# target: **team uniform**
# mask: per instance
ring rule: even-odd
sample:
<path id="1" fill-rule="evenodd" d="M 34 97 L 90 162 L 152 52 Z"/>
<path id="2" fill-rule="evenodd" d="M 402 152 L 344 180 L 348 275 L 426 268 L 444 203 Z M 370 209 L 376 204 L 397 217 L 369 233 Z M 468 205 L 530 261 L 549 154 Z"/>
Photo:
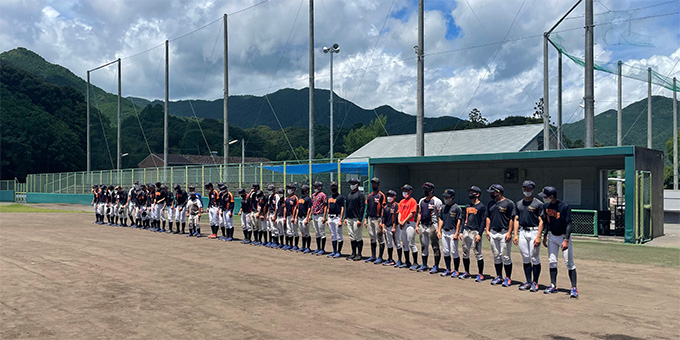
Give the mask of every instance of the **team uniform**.
<path id="1" fill-rule="evenodd" d="M 146 214 L 147 214 L 146 210 L 147 202 L 147 195 L 144 190 L 140 190 L 136 196 L 136 217 L 138 221 L 138 228 L 145 228 Z"/>
<path id="2" fill-rule="evenodd" d="M 210 238 L 216 238 L 217 231 L 219 227 L 219 199 L 220 197 L 218 191 L 210 186 L 210 190 L 208 194 L 208 210 L 209 220 L 211 232 Z"/>
<path id="3" fill-rule="evenodd" d="M 161 213 L 162 229 L 164 229 L 167 221 L 168 228 L 167 232 L 172 234 L 173 230 L 173 226 L 174 204 L 174 195 L 171 190 L 165 190 L 165 203 Z"/>
<path id="4" fill-rule="evenodd" d="M 483 271 L 484 265 L 482 253 L 482 240 L 481 236 L 483 233 L 487 216 L 487 208 L 482 202 L 478 202 L 475 204 L 470 203 L 466 205 L 464 213 L 464 219 L 462 241 L 462 255 L 465 271 L 459 278 L 465 279 L 469 277 L 470 253 L 472 250 L 476 258 L 479 272 L 476 281 L 480 282 L 484 280 Z M 480 236 L 479 242 L 475 243 L 475 237 Z"/>
<path id="5" fill-rule="evenodd" d="M 253 190 L 248 196 L 248 202 L 250 205 L 250 219 L 252 234 L 252 240 L 251 244 L 257 245 L 257 237 L 259 236 L 260 228 L 261 224 L 258 216 L 259 212 L 258 200 L 257 195 L 257 190 Z"/>
<path id="6" fill-rule="evenodd" d="M 219 209 L 221 218 L 221 226 L 223 235 L 222 239 L 226 241 L 233 241 L 233 230 L 234 232 L 233 223 L 234 197 L 227 189 L 220 195 L 219 205 Z"/>
<path id="7" fill-rule="evenodd" d="M 183 234 L 185 233 L 186 219 L 187 213 L 186 213 L 188 198 L 187 192 L 181 188 L 175 191 L 175 221 L 177 229 L 179 230 L 181 222 L 181 233 Z"/>
<path id="8" fill-rule="evenodd" d="M 193 236 L 200 237 L 200 212 L 202 208 L 202 200 L 197 197 L 193 197 L 195 198 L 191 198 L 187 201 L 186 210 L 189 217 L 189 232 L 188 237 Z"/>
<path id="9" fill-rule="evenodd" d="M 330 234 L 331 234 L 331 241 L 333 248 L 333 252 L 328 255 L 328 257 L 338 258 L 340 257 L 343 243 L 342 226 L 343 212 L 345 204 L 345 197 L 337 192 L 330 195 L 327 199 L 327 222 Z"/>
<path id="10" fill-rule="evenodd" d="M 414 221 L 418 206 L 416 200 L 409 196 L 401 200 L 398 205 L 400 228 L 402 249 L 403 249 L 405 261 L 399 268 L 409 268 L 415 270 L 418 268 L 417 257 L 418 250 L 415 244 L 415 223 Z M 411 265 L 409 254 L 409 250 L 412 254 L 413 258 L 413 265 Z M 411 218 L 407 220 L 404 219 L 410 214 L 414 214 Z"/>
<path id="11" fill-rule="evenodd" d="M 126 191 L 121 188 L 121 189 L 118 194 L 118 215 L 121 227 L 122 226 L 127 227 L 127 219 L 128 213 L 127 209 L 128 203 L 128 195 L 127 191 Z"/>
<path id="12" fill-rule="evenodd" d="M 258 245 L 264 245 L 267 243 L 268 225 L 267 217 L 268 201 L 266 196 L 260 191 L 258 192 L 259 197 L 257 201 L 258 210 L 257 217 L 257 224 L 259 224 L 259 228 L 258 235 L 256 235 L 256 241 Z"/>
<path id="13" fill-rule="evenodd" d="M 154 194 L 154 204 L 153 208 L 154 212 L 153 214 L 155 226 L 155 231 L 165 232 L 165 224 L 161 229 L 161 220 L 165 218 L 162 216 L 165 210 L 166 198 L 166 194 L 161 190 L 157 189 Z"/>
<path id="14" fill-rule="evenodd" d="M 136 198 L 137 192 L 136 187 L 134 187 L 129 190 L 128 194 L 127 205 L 127 212 L 128 216 L 130 219 L 131 223 L 130 227 L 135 227 L 137 226 L 136 219 L 136 202 L 137 202 Z"/>
<path id="15" fill-rule="evenodd" d="M 243 238 L 242 243 L 250 243 L 250 236 L 249 236 L 252 231 L 251 210 L 251 206 L 249 203 L 248 195 L 244 196 L 241 196 L 241 209 L 240 213 L 242 230 L 244 235 L 244 240 Z"/>
<path id="16" fill-rule="evenodd" d="M 418 204 L 419 208 L 419 223 L 420 239 L 422 254 L 421 252 L 422 265 L 416 270 L 420 272 L 430 269 L 427 267 L 430 244 L 432 248 L 434 257 L 434 264 L 431 272 L 432 274 L 437 273 L 441 255 L 437 233 L 440 211 L 442 204 L 441 200 L 435 196 L 428 200 L 426 197 L 421 198 Z"/>
<path id="17" fill-rule="evenodd" d="M 285 201 L 283 197 L 282 198 L 282 193 L 280 193 L 276 202 L 277 206 L 276 207 L 275 221 L 276 229 L 276 233 L 278 237 L 278 243 L 277 248 L 283 248 L 285 245 L 284 239 L 285 237 L 285 218 L 284 213 Z"/>
<path id="18" fill-rule="evenodd" d="M 550 270 L 551 286 L 546 289 L 544 293 L 553 293 L 557 292 L 556 286 L 558 254 L 561 250 L 563 259 L 567 268 L 572 286 L 571 297 L 578 297 L 578 291 L 576 287 L 577 276 L 576 269 L 573 258 L 573 252 L 571 239 L 572 225 L 572 219 L 571 208 L 568 203 L 558 200 L 554 203 L 544 203 L 545 224 L 547 229 L 547 238 L 549 258 L 548 258 Z M 562 244 L 565 240 L 568 241 L 568 247 L 562 251 Z"/>
<path id="19" fill-rule="evenodd" d="M 365 207 L 365 197 L 363 193 L 357 190 L 348 194 L 346 198 L 346 206 L 344 223 L 347 227 L 352 247 L 352 253 L 346 260 L 353 260 L 357 261 L 362 259 L 363 239 L 363 227 L 361 224 Z"/>
<path id="20" fill-rule="evenodd" d="M 278 232 L 276 220 L 276 216 L 278 204 L 280 197 L 271 189 L 270 194 L 267 198 L 267 205 L 268 203 L 267 212 L 267 228 L 269 232 L 270 236 L 270 247 L 278 246 Z"/>
<path id="21" fill-rule="evenodd" d="M 375 261 L 376 264 L 382 263 L 382 257 L 385 247 L 384 234 L 381 226 L 380 226 L 382 219 L 382 215 L 386 199 L 385 195 L 380 191 L 373 191 L 367 195 L 366 202 L 366 222 L 370 239 L 371 257 L 365 261 L 368 262 Z M 378 257 L 376 255 L 376 250 L 378 243 L 380 248 Z"/>
<path id="22" fill-rule="evenodd" d="M 312 204 L 312 200 L 310 197 L 303 193 L 303 196 L 298 199 L 296 217 L 297 215 L 297 222 L 300 232 L 302 240 L 302 246 L 299 251 L 306 253 L 312 252 L 310 251 L 311 242 L 310 229 L 308 217 L 311 217 Z"/>
<path id="23" fill-rule="evenodd" d="M 503 287 L 507 287 L 511 285 L 512 264 L 511 255 L 510 257 L 512 243 L 509 235 L 513 230 L 514 218 L 516 214 L 516 209 L 513 201 L 506 198 L 499 201 L 490 201 L 488 208 L 488 221 L 487 236 L 490 240 L 492 252 L 494 257 L 494 264 L 496 272 L 496 277 L 492 280 L 491 284 L 496 285 L 502 282 Z M 502 279 L 503 268 L 505 268 L 506 278 Z"/>
<path id="24" fill-rule="evenodd" d="M 463 212 L 461 208 L 458 204 L 451 202 L 453 204 L 446 204 L 441 208 L 440 230 L 442 242 L 442 248 L 446 270 L 441 276 L 447 276 L 456 277 L 460 274 L 458 272 L 460 260 L 458 249 L 460 226 L 463 219 Z M 454 261 L 454 267 L 453 272 L 451 269 L 451 257 Z"/>
<path id="25" fill-rule="evenodd" d="M 395 265 L 395 262 L 393 258 L 393 250 L 395 246 L 397 248 L 398 260 L 399 265 L 401 265 L 402 251 L 400 240 L 400 232 L 401 230 L 397 224 L 398 206 L 396 202 L 387 202 L 382 211 L 381 222 L 384 229 L 384 237 L 387 248 L 388 258 L 383 265 Z"/>
<path id="26" fill-rule="evenodd" d="M 287 250 L 297 250 L 297 243 L 299 239 L 298 232 L 298 228 L 297 221 L 295 217 L 296 209 L 297 211 L 298 198 L 296 195 L 292 194 L 285 199 L 285 209 L 286 231 L 286 246 L 282 249 Z M 295 237 L 295 245 L 293 241 Z"/>
<path id="27" fill-rule="evenodd" d="M 325 252 L 325 245 L 326 239 L 325 230 L 324 215 L 326 207 L 326 202 L 327 198 L 325 192 L 319 190 L 312 195 L 312 220 L 314 228 L 317 247 L 317 250 L 312 253 L 319 255 L 323 255 Z"/>
<path id="28" fill-rule="evenodd" d="M 517 217 L 516 218 L 517 223 L 516 230 L 519 229 L 519 237 L 518 244 L 522 258 L 526 281 L 525 285 L 519 287 L 522 290 L 526 290 L 528 285 L 530 285 L 530 290 L 534 292 L 538 290 L 538 279 L 541 271 L 540 256 L 540 244 L 535 247 L 534 242 L 539 236 L 539 225 L 541 220 L 544 216 L 543 203 L 535 197 L 528 201 L 523 199 L 516 202 Z"/>

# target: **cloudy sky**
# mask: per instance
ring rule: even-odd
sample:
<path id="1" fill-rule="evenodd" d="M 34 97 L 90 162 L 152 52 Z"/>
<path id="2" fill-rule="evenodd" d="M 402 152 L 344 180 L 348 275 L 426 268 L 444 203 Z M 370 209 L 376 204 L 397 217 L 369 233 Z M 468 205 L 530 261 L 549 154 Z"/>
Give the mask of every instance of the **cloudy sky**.
<path id="1" fill-rule="evenodd" d="M 33 50 L 51 62 L 63 65 L 85 79 L 86 70 L 118 58 L 123 58 L 123 95 L 163 99 L 164 41 L 170 39 L 170 99 L 216 99 L 222 96 L 223 51 L 222 14 L 228 13 L 230 93 L 262 95 L 285 87 L 302 88 L 308 85 L 308 0 L 1 0 L 0 8 L 0 50 L 5 51 L 20 46 Z M 535 103 L 542 95 L 542 33 L 554 24 L 573 4 L 575 0 L 425 0 L 425 116 L 452 116 L 466 118 L 471 109 L 477 108 L 490 120 L 512 115 L 531 115 Z M 329 56 L 322 53 L 322 47 L 338 42 L 342 51 L 334 57 L 335 92 L 367 109 L 386 104 L 411 114 L 416 112 L 416 61 L 413 47 L 417 42 L 417 0 L 315 0 L 315 55 L 317 88 L 329 88 Z M 650 67 L 664 75 L 680 77 L 680 0 L 596 0 L 594 4 L 595 20 L 595 60 L 603 62 L 622 62 L 643 69 Z M 583 69 L 565 58 L 564 67 L 564 121 L 573 121 L 582 118 Z M 583 56 L 584 34 L 583 3 L 556 30 L 566 49 L 576 56 Z M 595 72 L 596 113 L 616 107 L 616 77 L 610 74 Z M 646 97 L 646 83 L 624 79 L 624 105 Z M 93 84 L 115 93 L 115 66 L 92 72 Z M 551 110 L 555 110 L 557 55 L 551 47 L 550 56 Z M 670 96 L 670 92 L 654 86 L 653 93 Z"/>

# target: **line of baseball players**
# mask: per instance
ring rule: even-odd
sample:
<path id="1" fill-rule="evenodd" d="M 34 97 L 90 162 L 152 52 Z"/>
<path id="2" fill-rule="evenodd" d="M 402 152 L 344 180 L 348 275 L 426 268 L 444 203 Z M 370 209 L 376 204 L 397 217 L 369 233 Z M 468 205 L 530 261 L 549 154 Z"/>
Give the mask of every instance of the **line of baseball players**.
<path id="1" fill-rule="evenodd" d="M 541 266 L 539 256 L 541 242 L 548 248 L 551 284 L 543 292 L 547 294 L 556 292 L 558 254 L 562 254 L 571 283 L 570 297 L 578 298 L 576 269 L 574 264 L 571 237 L 572 226 L 571 209 L 567 203 L 557 198 L 557 190 L 551 186 L 544 187 L 539 194 L 543 201 L 534 196 L 536 184 L 528 179 L 522 183 L 523 198 L 516 202 L 506 198 L 501 184 L 492 184 L 487 191 L 492 199 L 487 205 L 481 202 L 482 189 L 474 185 L 468 191 L 469 202 L 463 209 L 455 202 L 455 191 L 447 188 L 442 195 L 444 202 L 435 196 L 433 183 L 427 182 L 422 185 L 423 196 L 418 202 L 412 197 L 413 187 L 407 184 L 401 188 L 402 198 L 397 204 L 397 193 L 392 190 L 381 192 L 379 178 L 371 179 L 371 191 L 366 195 L 359 190 L 360 180 L 349 179 L 350 191 L 347 195 L 339 194 L 337 182 L 330 183 L 331 195 L 324 194 L 322 182 L 314 182 L 311 197 L 309 185 L 302 185 L 298 198 L 296 184 L 287 184 L 286 190 L 269 185 L 265 194 L 255 182 L 248 193 L 244 188 L 237 191 L 241 199 L 240 219 L 244 237 L 242 243 L 340 258 L 344 242 L 342 228 L 347 227 L 351 246 L 351 253 L 346 259 L 402 268 L 454 278 L 467 279 L 471 277 L 470 264 L 471 251 L 477 261 L 476 283 L 484 281 L 484 261 L 481 250 L 483 234 L 491 244 L 496 274 L 491 285 L 511 286 L 512 262 L 510 254 L 512 244 L 519 245 L 526 280 L 518 289 L 537 292 Z M 111 225 L 116 225 L 118 216 L 124 227 L 129 216 L 133 227 L 177 234 L 185 234 L 185 216 L 189 219 L 189 236 L 201 237 L 200 218 L 204 211 L 200 194 L 191 186 L 188 194 L 177 184 L 174 195 L 158 182 L 153 186 L 136 184 L 128 193 L 119 187 L 93 187 L 95 211 L 98 224 L 107 216 Z M 209 238 L 217 239 L 218 229 L 222 232 L 221 240 L 234 241 L 234 197 L 222 182 L 216 188 L 209 182 L 204 185 L 208 195 L 208 205 L 205 211 L 209 216 L 211 231 Z M 368 229 L 371 256 L 363 260 L 363 229 Z M 326 226 L 330 233 L 332 252 L 326 254 Z M 418 248 L 415 242 L 416 233 L 420 238 L 422 264 L 418 264 Z M 311 249 L 311 227 L 315 232 L 316 250 Z M 433 255 L 433 267 L 428 267 L 430 247 Z M 465 271 L 459 272 L 461 254 Z M 439 269 L 442 253 L 445 269 Z M 173 219 L 178 229 L 173 231 Z M 459 241 L 463 245 L 459 254 Z M 169 228 L 164 228 L 167 219 Z"/>

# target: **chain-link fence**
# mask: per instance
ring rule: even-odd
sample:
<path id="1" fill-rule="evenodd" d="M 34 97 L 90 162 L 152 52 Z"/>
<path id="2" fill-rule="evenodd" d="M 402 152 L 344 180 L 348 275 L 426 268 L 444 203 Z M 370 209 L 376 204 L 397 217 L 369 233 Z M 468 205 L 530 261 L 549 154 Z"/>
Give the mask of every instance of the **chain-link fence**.
<path id="1" fill-rule="evenodd" d="M 573 209 L 572 212 L 572 234 L 583 236 L 591 236 L 595 237 L 598 236 L 598 212 L 595 210 L 581 210 Z"/>
<path id="2" fill-rule="evenodd" d="M 16 182 L 16 180 L 0 180 L 0 191 L 11 191 L 15 190 Z"/>
<path id="3" fill-rule="evenodd" d="M 120 185 L 126 188 L 133 186 L 135 181 L 144 184 L 160 182 L 169 187 L 179 184 L 184 188 L 195 186 L 198 192 L 203 193 L 204 183 L 209 182 L 215 183 L 224 182 L 233 192 L 238 188 L 250 188 L 253 183 L 258 183 L 263 187 L 272 184 L 279 188 L 288 183 L 295 183 L 299 186 L 317 181 L 323 182 L 326 190 L 330 181 L 337 181 L 340 185 L 340 191 L 348 190 L 347 180 L 352 177 L 356 177 L 364 183 L 368 182 L 368 163 L 362 163 L 346 169 L 339 159 L 330 164 L 327 160 L 316 160 L 312 163 L 296 162 L 278 162 L 231 164 L 227 166 L 221 165 L 200 165 L 151 168 L 136 168 L 119 170 L 108 170 L 84 172 L 33 174 L 28 175 L 26 184 L 28 192 L 43 193 L 88 194 L 93 186 L 102 184 L 115 186 Z M 325 165 L 324 172 L 313 170 L 313 165 Z M 3 185 L 14 185 L 14 181 L 3 181 Z"/>

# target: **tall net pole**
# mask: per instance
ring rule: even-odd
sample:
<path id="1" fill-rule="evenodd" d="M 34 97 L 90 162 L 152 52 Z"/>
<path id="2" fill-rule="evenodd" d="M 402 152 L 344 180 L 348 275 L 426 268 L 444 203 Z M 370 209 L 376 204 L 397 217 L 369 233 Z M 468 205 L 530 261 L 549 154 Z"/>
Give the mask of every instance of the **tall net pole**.
<path id="1" fill-rule="evenodd" d="M 224 72 L 223 79 L 224 83 L 223 102 L 223 164 L 224 168 L 223 175 L 223 181 L 227 180 L 228 169 L 229 147 L 228 113 L 228 97 L 229 93 L 228 72 L 228 21 L 227 14 L 224 14 L 223 19 L 223 42 L 224 49 L 223 53 L 224 65 Z"/>
<path id="2" fill-rule="evenodd" d="M 585 72 L 584 93 L 585 115 L 584 119 L 585 123 L 585 138 L 584 145 L 586 148 L 590 148 L 594 147 L 594 63 L 593 40 L 593 31 L 594 27 L 593 22 L 593 0 L 586 0 L 585 21 Z"/>
<path id="3" fill-rule="evenodd" d="M 308 156 L 310 160 L 314 158 L 315 153 L 314 146 L 315 146 L 314 139 L 314 74 L 314 11 L 313 6 L 314 0 L 309 0 L 309 129 L 309 142 L 308 146 L 309 152 Z"/>
<path id="4" fill-rule="evenodd" d="M 416 131 L 416 156 L 424 156 L 424 78 L 424 34 L 424 0 L 419 0 L 418 11 L 418 35 L 417 58 L 417 108 Z"/>

